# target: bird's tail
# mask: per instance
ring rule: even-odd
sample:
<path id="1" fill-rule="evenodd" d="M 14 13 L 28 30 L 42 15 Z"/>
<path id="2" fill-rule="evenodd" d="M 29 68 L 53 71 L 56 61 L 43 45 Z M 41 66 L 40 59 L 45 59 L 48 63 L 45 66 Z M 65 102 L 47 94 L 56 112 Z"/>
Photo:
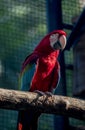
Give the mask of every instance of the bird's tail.
<path id="1" fill-rule="evenodd" d="M 19 111 L 18 120 L 17 126 L 17 130 L 37 130 L 38 126 L 38 119 L 41 113 L 33 111 L 34 110 L 30 110 L 28 111 Z"/>

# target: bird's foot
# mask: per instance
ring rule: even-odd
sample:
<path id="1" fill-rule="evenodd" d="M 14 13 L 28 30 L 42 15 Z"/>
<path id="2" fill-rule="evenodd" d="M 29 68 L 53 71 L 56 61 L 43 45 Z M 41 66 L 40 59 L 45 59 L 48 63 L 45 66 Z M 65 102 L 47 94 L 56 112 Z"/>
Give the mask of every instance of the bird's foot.
<path id="1" fill-rule="evenodd" d="M 46 94 L 48 96 L 52 96 L 53 94 L 52 93 L 47 91 L 46 92 L 38 91 L 40 90 L 36 90 L 33 92 L 40 94 L 38 95 L 42 96 Z"/>
<path id="2" fill-rule="evenodd" d="M 44 93 L 48 96 L 52 96 L 53 94 L 52 93 L 47 91 L 47 92 Z"/>
<path id="3" fill-rule="evenodd" d="M 41 96 L 45 95 L 45 93 L 41 91 L 37 90 L 34 91 L 34 92 L 39 94 Z"/>

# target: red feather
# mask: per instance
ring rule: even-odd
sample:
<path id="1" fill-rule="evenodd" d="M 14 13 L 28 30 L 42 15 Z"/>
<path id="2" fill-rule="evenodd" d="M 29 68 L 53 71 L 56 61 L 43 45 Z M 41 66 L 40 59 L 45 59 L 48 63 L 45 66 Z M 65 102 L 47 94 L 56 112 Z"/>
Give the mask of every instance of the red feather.
<path id="1" fill-rule="evenodd" d="M 26 58 L 22 66 L 22 73 L 27 66 L 36 62 L 36 69 L 34 73 L 34 75 L 31 82 L 30 89 L 29 91 L 33 91 L 38 90 L 44 92 L 48 91 L 51 92 L 55 87 L 56 89 L 56 85 L 57 85 L 59 80 L 60 66 L 58 62 L 58 58 L 60 50 L 56 49 L 58 50 L 53 49 L 51 45 L 50 44 L 50 39 L 49 41 L 50 35 L 58 33 L 60 37 L 62 35 L 66 36 L 66 33 L 62 30 L 56 30 L 52 32 L 45 36 L 40 42 L 31 55 Z M 41 113 L 30 110 L 28 111 L 23 111 L 22 113 L 22 110 L 19 114 L 18 126 L 18 130 L 22 130 L 27 129 L 32 130 L 36 129 L 37 130 L 37 125 L 38 117 L 39 117 Z"/>

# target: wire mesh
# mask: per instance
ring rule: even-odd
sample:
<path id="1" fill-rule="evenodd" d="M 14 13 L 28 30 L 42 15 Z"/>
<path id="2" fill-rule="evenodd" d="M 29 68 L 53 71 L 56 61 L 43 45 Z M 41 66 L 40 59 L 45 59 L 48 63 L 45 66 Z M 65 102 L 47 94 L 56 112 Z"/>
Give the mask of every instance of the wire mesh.
<path id="1" fill-rule="evenodd" d="M 47 27 L 46 20 L 46 1 L 40 0 L 31 0 L 33 1 L 28 0 L 22 1 L 24 0 L 0 0 L 0 42 L 1 40 L 0 49 L 0 85 L 2 88 L 15 89 L 19 89 L 18 86 L 18 79 L 21 67 L 22 62 L 28 54 L 32 52 L 32 51 L 36 45 L 47 32 L 47 30 L 46 25 Z M 17 116 L 17 112 L 9 110 L 0 110 L 0 130 L 15 130 L 16 128 Z"/>
<path id="2" fill-rule="evenodd" d="M 66 1 L 68 0 L 62 0 L 62 15 L 63 23 L 66 23 L 71 25 L 75 25 L 75 24 L 77 21 L 80 15 L 83 10 L 83 9 L 85 6 L 85 0 L 72 0 Z M 67 96 L 73 97 L 73 79 L 74 75 L 73 77 L 74 74 L 73 69 L 66 68 L 66 82 L 67 88 L 66 86 L 67 92 Z M 65 51 L 65 62 L 66 66 L 69 65 L 73 65 L 73 49 L 72 47 L 69 51 Z M 85 121 L 81 121 L 76 119 L 70 118 L 69 119 L 69 125 L 76 126 L 85 126 Z M 68 37 L 69 35 L 71 31 L 71 30 L 66 29 L 68 30 L 66 30 Z"/>
<path id="3" fill-rule="evenodd" d="M 68 24 L 72 24 L 72 22 L 73 18 L 74 18 L 80 15 L 81 12 L 85 5 L 85 0 L 74 0 L 76 1 L 72 0 L 68 0 L 70 1 L 64 0 L 62 0 L 62 8 L 63 12 L 62 10 L 62 16 L 63 22 Z"/>
<path id="4" fill-rule="evenodd" d="M 44 0 L 0 0 L 0 87 L 4 88 L 13 89 L 19 89 L 18 86 L 18 79 L 21 67 L 21 65 L 26 56 L 32 52 L 32 51 L 41 39 L 46 34 L 48 29 L 47 28 L 46 1 Z M 62 17 L 63 23 L 72 24 L 73 24 L 75 20 L 80 14 L 85 4 L 85 0 L 62 0 Z M 17 116 L 18 112 L 9 110 L 4 110 L 0 109 L 0 130 L 16 130 Z M 42 114 L 39 121 L 39 130 L 54 130 L 54 119 L 53 115 L 46 114 Z M 72 97 L 72 92 L 73 74 L 73 70 L 66 69 L 66 73 L 67 94 L 67 95 Z M 65 61 L 66 65 L 71 64 L 73 64 L 73 54 L 72 50 L 65 52 Z M 74 125 L 75 126 L 84 124 L 84 122 L 70 118 L 69 121 L 70 125 Z M 72 30 L 66 30 L 67 34 L 69 35 L 71 31 Z"/>

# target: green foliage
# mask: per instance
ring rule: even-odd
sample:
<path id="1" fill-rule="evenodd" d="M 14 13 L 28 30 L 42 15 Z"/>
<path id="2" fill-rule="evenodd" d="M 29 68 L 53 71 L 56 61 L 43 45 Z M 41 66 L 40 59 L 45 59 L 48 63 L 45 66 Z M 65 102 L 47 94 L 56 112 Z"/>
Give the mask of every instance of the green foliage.
<path id="1" fill-rule="evenodd" d="M 2 60 L 6 60 L 7 56 L 10 60 L 11 59 L 10 54 L 10 50 L 12 57 L 14 54 L 16 58 L 19 50 L 20 53 L 22 53 L 22 51 L 25 51 L 25 47 L 24 47 L 27 42 L 28 46 L 30 45 L 30 41 L 33 39 L 35 39 L 37 34 L 40 33 L 41 33 L 41 35 L 45 34 L 46 30 L 46 24 L 44 19 L 45 15 L 45 10 L 43 10 L 43 6 L 41 6 L 41 4 L 43 5 L 43 1 L 39 2 L 39 5 L 36 1 L 34 5 L 33 2 L 34 1 L 25 2 L 21 1 L 21 2 L 18 0 L 19 1 L 9 0 L 6 1 L 4 0 L 0 1 L 0 10 L 1 8 L 0 15 L 0 39 L 1 43 L 0 46 L 1 50 L 0 57 Z M 9 48 L 9 53 L 7 52 L 6 54 L 6 50 L 8 50 Z M 41 18 L 41 13 L 44 16 L 42 17 Z M 28 52 L 30 51 L 28 47 Z M 41 22 L 42 21 L 44 22 Z"/>
<path id="2" fill-rule="evenodd" d="M 62 0 L 62 8 L 63 12 L 62 10 L 63 16 L 63 22 L 68 24 L 72 24 L 72 18 L 76 16 L 80 15 L 80 13 L 82 10 L 83 0 L 82 2 L 79 0 Z"/>
<path id="3" fill-rule="evenodd" d="M 13 0 L 0 0 L 0 58 L 2 65 L 4 69 L 4 77 L 3 75 L 1 82 L 0 80 L 1 86 L 2 84 L 4 88 L 6 83 L 6 87 L 12 85 L 14 89 L 15 87 L 13 86 L 18 86 L 17 83 L 18 76 L 20 71 L 22 62 L 29 53 L 33 50 L 36 45 L 45 34 L 46 32 L 46 19 L 45 15 L 46 15 L 45 5 L 45 1 L 42 0 L 38 2 L 38 0 L 37 1 L 33 1 Z M 16 79 L 15 80 L 15 81 L 12 80 Z M 12 77 L 9 76 L 11 75 Z M 3 83 L 4 80 L 4 85 Z M 6 81 L 7 79 L 7 83 Z M 14 84 L 16 85 L 13 85 Z"/>

